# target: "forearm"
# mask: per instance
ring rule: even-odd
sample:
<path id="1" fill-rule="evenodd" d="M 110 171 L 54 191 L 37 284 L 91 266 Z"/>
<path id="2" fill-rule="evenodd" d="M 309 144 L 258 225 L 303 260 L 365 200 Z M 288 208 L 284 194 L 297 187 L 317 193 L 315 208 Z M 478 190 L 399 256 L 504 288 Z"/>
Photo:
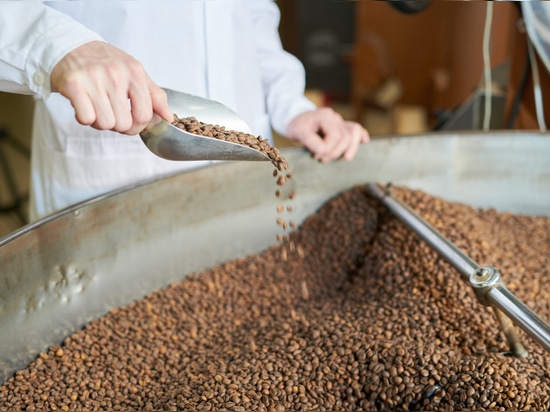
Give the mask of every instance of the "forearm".
<path id="1" fill-rule="evenodd" d="M 100 36 L 69 17 L 37 1 L 0 1 L 0 90 L 10 92 L 29 94 L 33 93 L 45 98 L 50 92 L 50 75 L 53 68 L 67 53 L 85 43 L 95 40 L 102 40 Z"/>

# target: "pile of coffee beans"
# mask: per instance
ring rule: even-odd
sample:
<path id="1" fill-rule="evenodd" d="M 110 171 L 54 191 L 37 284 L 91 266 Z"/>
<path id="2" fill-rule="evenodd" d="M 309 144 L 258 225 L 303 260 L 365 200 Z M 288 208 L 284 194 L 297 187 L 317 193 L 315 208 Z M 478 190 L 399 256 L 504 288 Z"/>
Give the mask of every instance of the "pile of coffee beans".
<path id="1" fill-rule="evenodd" d="M 465 280 L 368 193 L 365 187 L 355 187 L 332 198 L 288 235 L 299 252 L 281 259 L 282 244 L 277 244 L 257 255 L 235 260 L 193 275 L 126 307 L 116 309 L 67 338 L 61 346 L 53 346 L 0 387 L 0 410 L 230 410 L 235 411 L 334 410 L 550 410 L 550 354 L 519 331 L 530 357 L 513 358 L 491 309 L 481 305 Z M 522 216 L 453 203 L 408 188 L 394 188 L 394 192 L 479 264 L 498 267 L 508 288 L 544 319 L 550 320 L 550 218 Z"/>
<path id="2" fill-rule="evenodd" d="M 287 160 L 283 157 L 278 149 L 270 145 L 268 140 L 264 140 L 261 136 L 255 136 L 251 134 L 232 130 L 228 130 L 223 126 L 206 123 L 198 120 L 194 116 L 180 118 L 175 113 L 172 125 L 189 133 L 205 137 L 214 138 L 246 146 L 259 151 L 267 156 L 275 168 L 272 175 L 276 178 L 276 183 L 280 188 L 275 191 L 276 197 L 281 198 L 283 195 L 282 187 L 291 179 L 293 175 L 289 170 L 289 165 Z M 295 227 L 294 221 L 289 221 L 279 216 L 276 223 L 283 229 L 283 233 L 277 235 L 277 240 L 281 243 L 288 239 L 286 232 L 288 227 Z M 285 207 L 285 203 L 280 203 L 277 207 L 277 213 L 280 214 L 285 211 L 290 212 L 293 210 L 291 204 Z M 286 196 L 290 199 L 294 198 L 296 192 L 292 191 Z"/>
<path id="3" fill-rule="evenodd" d="M 228 130 L 223 126 L 206 123 L 198 120 L 194 116 L 181 118 L 174 114 L 173 125 L 189 133 L 201 136 L 213 138 L 229 142 L 243 145 L 259 151 L 268 157 L 277 170 L 282 171 L 288 169 L 288 162 L 281 155 L 279 150 L 269 144 L 268 140 L 264 139 L 260 136 L 255 136 L 251 134 L 232 130 Z"/>

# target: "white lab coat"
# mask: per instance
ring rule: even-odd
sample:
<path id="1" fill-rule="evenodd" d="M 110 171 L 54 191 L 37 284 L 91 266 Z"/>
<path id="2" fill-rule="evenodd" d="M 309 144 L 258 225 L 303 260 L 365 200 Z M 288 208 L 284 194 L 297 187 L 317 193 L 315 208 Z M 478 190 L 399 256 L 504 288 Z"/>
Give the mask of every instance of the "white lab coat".
<path id="1" fill-rule="evenodd" d="M 528 35 L 536 50 L 542 62 L 544 63 L 546 70 L 550 72 L 550 3 L 538 1 L 530 1 L 528 2 L 522 2 L 522 13 Z"/>
<path id="2" fill-rule="evenodd" d="M 33 135 L 31 171 L 31 218 L 36 219 L 79 201 L 149 178 L 204 164 L 204 162 L 177 162 L 161 159 L 149 152 L 138 136 L 126 136 L 79 125 L 74 118 L 74 111 L 66 98 L 49 90 L 49 75 L 54 66 L 67 52 L 91 40 L 104 40 L 124 50 L 142 62 L 147 72 L 158 85 L 217 100 L 234 110 L 249 124 L 255 134 L 271 138 L 271 127 L 283 134 L 290 119 L 316 106 L 304 97 L 305 78 L 303 66 L 296 58 L 283 51 L 278 34 L 279 10 L 272 0 L 165 0 L 103 1 L 76 1 L 53 1 L 46 5 L 33 1 L 0 2 L 0 90 L 23 93 L 34 93 L 37 97 Z"/>

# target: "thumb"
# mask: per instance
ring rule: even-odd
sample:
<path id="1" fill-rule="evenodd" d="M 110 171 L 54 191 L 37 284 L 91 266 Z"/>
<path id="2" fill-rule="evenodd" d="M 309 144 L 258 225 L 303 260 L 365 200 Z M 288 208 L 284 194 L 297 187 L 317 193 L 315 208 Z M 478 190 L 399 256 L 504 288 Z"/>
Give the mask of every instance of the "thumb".
<path id="1" fill-rule="evenodd" d="M 299 139 L 300 143 L 302 143 L 304 147 L 310 151 L 317 160 L 321 154 L 323 154 L 326 143 L 322 137 L 317 133 L 309 131 L 302 133 Z"/>
<path id="2" fill-rule="evenodd" d="M 153 112 L 158 114 L 160 116 L 166 121 L 171 122 L 174 120 L 174 115 L 173 111 L 169 108 L 166 92 L 156 85 L 152 84 L 152 86 L 150 89 L 152 105 Z"/>

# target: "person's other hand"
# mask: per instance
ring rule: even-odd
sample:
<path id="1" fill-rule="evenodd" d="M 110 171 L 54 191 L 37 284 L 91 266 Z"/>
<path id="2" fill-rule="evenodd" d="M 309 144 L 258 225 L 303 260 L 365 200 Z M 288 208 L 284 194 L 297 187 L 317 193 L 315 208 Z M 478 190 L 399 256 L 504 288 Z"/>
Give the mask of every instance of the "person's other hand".
<path id="1" fill-rule="evenodd" d="M 338 159 L 342 157 L 346 160 L 352 160 L 358 150 L 360 144 L 368 142 L 370 138 L 366 129 L 356 122 L 349 121 L 345 121 L 342 116 L 330 108 L 319 108 L 319 109 L 301 114 L 292 120 L 287 127 L 286 135 L 289 139 L 297 141 L 302 144 L 313 154 L 314 158 L 322 162 L 327 162 Z"/>
<path id="2" fill-rule="evenodd" d="M 168 106 L 166 93 L 150 79 L 140 62 L 116 47 L 104 42 L 94 41 L 83 45 L 70 52 L 59 61 L 51 73 L 51 84 L 53 89 L 69 99 L 75 111 L 75 116 L 78 122 L 102 130 L 111 130 L 131 135 L 141 132 L 156 113 L 169 122 L 173 120 L 173 114 Z"/>

